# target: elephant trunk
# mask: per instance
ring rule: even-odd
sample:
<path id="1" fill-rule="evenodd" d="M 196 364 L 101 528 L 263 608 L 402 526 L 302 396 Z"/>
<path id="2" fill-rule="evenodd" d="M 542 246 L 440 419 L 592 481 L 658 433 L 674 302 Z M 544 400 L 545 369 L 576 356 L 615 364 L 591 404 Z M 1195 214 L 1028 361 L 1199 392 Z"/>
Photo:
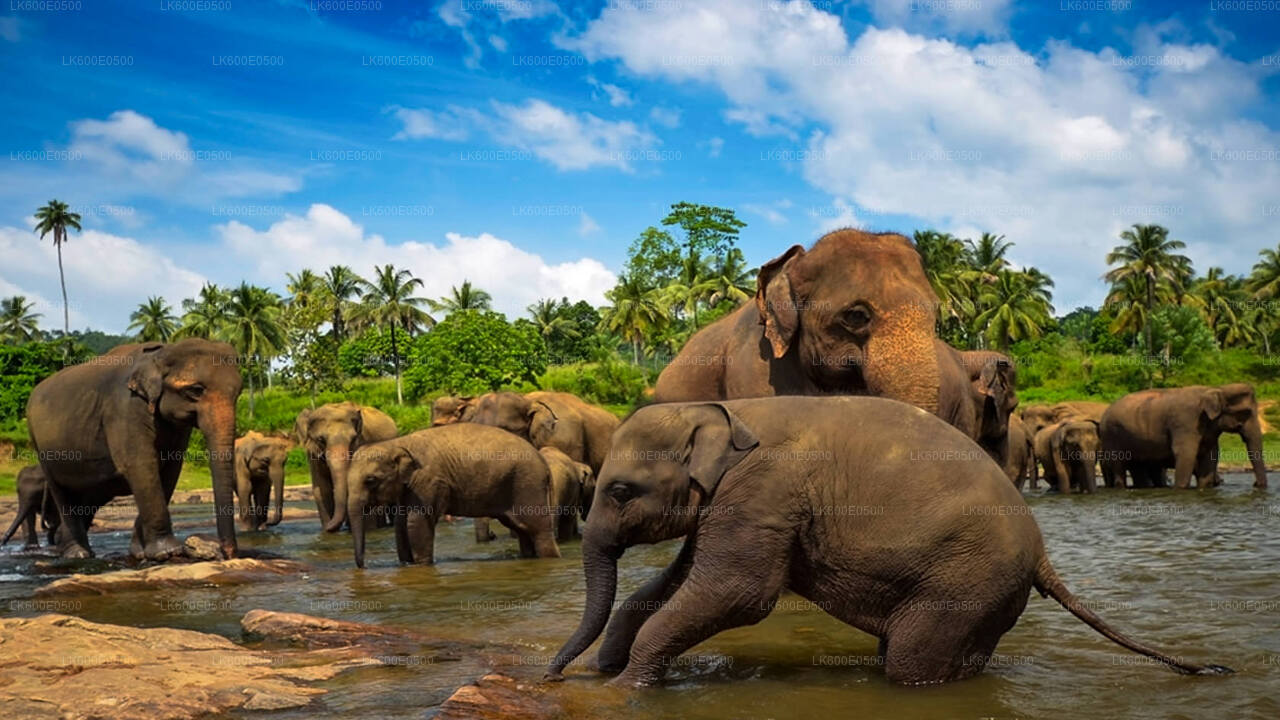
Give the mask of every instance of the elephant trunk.
<path id="1" fill-rule="evenodd" d="M 1246 422 L 1241 432 L 1241 437 L 1245 444 L 1251 463 L 1255 479 L 1254 488 L 1267 488 L 1267 472 L 1263 450 L 1261 424 L 1257 417 L 1255 417 Z"/>
<path id="2" fill-rule="evenodd" d="M 235 423 L 234 406 L 228 401 L 215 406 L 209 411 L 198 416 L 200 428 L 205 437 L 209 452 L 217 533 L 226 558 L 234 558 L 237 554 L 237 546 L 235 524 L 235 490 L 236 476 L 234 468 L 234 449 Z"/>
<path id="3" fill-rule="evenodd" d="M 284 491 L 284 468 L 283 463 L 278 466 L 274 464 L 269 471 L 272 483 L 272 491 L 275 499 L 273 517 L 267 524 L 273 526 L 280 524 L 282 520 L 283 499 Z"/>
<path id="4" fill-rule="evenodd" d="M 591 645 L 604 629 L 609 619 L 616 593 L 617 579 L 617 562 L 622 550 L 600 541 L 599 532 L 593 532 L 589 525 L 585 534 L 582 548 L 587 597 L 582 618 L 578 627 L 562 647 L 547 670 L 545 678 L 554 680 L 561 679 L 563 669 Z"/>
<path id="5" fill-rule="evenodd" d="M 333 447 L 326 450 L 325 457 L 333 484 L 333 515 L 328 524 L 324 528 L 325 532 L 339 532 L 347 520 L 348 512 L 348 485 L 347 476 L 351 452 L 349 448 L 345 447 Z"/>
<path id="6" fill-rule="evenodd" d="M 863 372 L 866 385 L 871 394 L 908 403 L 936 415 L 939 409 L 940 374 L 933 333 L 933 317 L 924 309 L 909 305 L 886 316 L 883 321 L 884 329 L 868 342 Z"/>
<path id="7" fill-rule="evenodd" d="M 355 565 L 359 568 L 364 568 L 365 537 L 366 526 L 365 521 L 366 507 L 364 497 L 359 493 L 352 493 L 349 501 L 350 507 L 342 506 L 349 516 L 351 532 L 353 543 Z M 335 515 L 338 507 L 335 503 Z"/>

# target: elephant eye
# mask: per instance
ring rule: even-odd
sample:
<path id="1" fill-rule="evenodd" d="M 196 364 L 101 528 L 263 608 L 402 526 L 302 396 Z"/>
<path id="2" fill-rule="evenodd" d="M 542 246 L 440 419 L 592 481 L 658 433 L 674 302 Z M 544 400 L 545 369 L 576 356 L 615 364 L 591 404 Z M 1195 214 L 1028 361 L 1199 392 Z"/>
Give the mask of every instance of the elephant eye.
<path id="1" fill-rule="evenodd" d="M 859 304 L 845 310 L 842 314 L 841 319 L 843 324 L 850 330 L 856 332 L 864 331 L 871 322 L 872 318 L 870 310 L 863 305 Z"/>
<path id="2" fill-rule="evenodd" d="M 182 393 L 189 398 L 193 400 L 199 399 L 205 393 L 205 387 L 198 383 L 196 383 L 183 388 Z"/>
<path id="3" fill-rule="evenodd" d="M 632 487 L 625 483 L 612 483 L 607 490 L 607 494 L 620 504 L 627 502 L 634 494 Z"/>

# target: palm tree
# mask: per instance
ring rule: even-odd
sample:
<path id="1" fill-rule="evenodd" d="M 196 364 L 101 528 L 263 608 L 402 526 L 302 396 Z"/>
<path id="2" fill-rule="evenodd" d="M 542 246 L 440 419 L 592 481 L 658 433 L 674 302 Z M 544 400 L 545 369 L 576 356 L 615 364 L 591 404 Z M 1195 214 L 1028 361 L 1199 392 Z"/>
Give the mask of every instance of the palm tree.
<path id="1" fill-rule="evenodd" d="M 469 280 L 465 280 L 460 287 L 456 286 L 451 287 L 450 295 L 428 302 L 432 310 L 445 312 L 446 316 L 455 312 L 465 310 L 490 310 L 492 298 L 490 294 L 482 289 L 474 288 Z"/>
<path id="2" fill-rule="evenodd" d="M 669 318 L 665 309 L 660 289 L 646 288 L 642 282 L 624 274 L 620 277 L 617 285 L 605 294 L 612 305 L 602 309 L 602 327 L 609 331 L 616 332 L 632 344 L 634 364 L 639 365 L 640 347 L 646 335 L 655 334 L 663 327 Z"/>
<path id="3" fill-rule="evenodd" d="M 1224 347 L 1247 344 L 1257 337 L 1257 331 L 1246 311 L 1247 297 L 1243 279 L 1233 275 L 1225 275 L 1222 268 L 1211 266 L 1204 277 L 1195 281 L 1184 304 L 1195 305 L 1220 345 Z"/>
<path id="4" fill-rule="evenodd" d="M 548 298 L 544 298 L 526 307 L 526 311 L 542 337 L 547 339 L 559 333 L 569 337 L 577 337 L 579 334 L 568 317 L 562 313 L 570 306 L 566 298 L 559 301 Z"/>
<path id="5" fill-rule="evenodd" d="M 34 303 L 29 303 L 24 296 L 18 295 L 0 300 L 0 340 L 7 342 L 11 341 L 17 343 L 27 342 L 39 336 L 39 332 L 37 318 L 42 317 L 41 313 L 33 313 Z"/>
<path id="6" fill-rule="evenodd" d="M 67 204 L 54 199 L 45 206 L 38 209 L 35 214 L 37 223 L 34 229 L 42 239 L 50 232 L 54 234 L 53 241 L 57 250 L 61 288 L 64 305 L 64 333 L 69 335 L 69 312 L 61 249 L 63 244 L 68 238 L 67 229 L 82 230 L 80 223 L 81 215 L 71 212 Z"/>
<path id="7" fill-rule="evenodd" d="M 403 399 L 400 360 L 396 331 L 398 327 L 411 334 L 423 325 L 434 325 L 436 321 L 420 307 L 428 301 L 413 295 L 414 291 L 423 287 L 423 280 L 414 277 L 409 270 L 396 270 L 392 264 L 376 267 L 374 281 L 362 281 L 364 289 L 361 304 L 354 319 L 362 325 L 386 326 L 390 332 L 398 404 L 403 404 Z M 469 291 L 469 283 L 463 285 Z"/>
<path id="8" fill-rule="evenodd" d="M 1260 300 L 1280 298 L 1280 245 L 1275 249 L 1263 249 L 1260 253 L 1260 260 L 1253 266 L 1251 274 L 1247 282 L 1247 289 L 1253 293 L 1253 297 Z"/>
<path id="9" fill-rule="evenodd" d="M 341 343 L 344 333 L 344 317 L 348 302 L 353 297 L 358 295 L 364 280 L 347 266 L 343 265 L 335 265 L 330 267 L 323 277 L 323 288 L 328 299 L 332 304 L 332 327 L 335 341 Z"/>
<path id="10" fill-rule="evenodd" d="M 736 305 L 746 301 L 756 293 L 755 273 L 746 263 L 745 256 L 739 248 L 732 248 L 713 269 L 707 280 L 712 291 L 707 301 L 712 307 L 724 300 L 730 300 Z"/>
<path id="11" fill-rule="evenodd" d="M 1010 263 L 1004 257 L 1014 243 L 1005 241 L 1004 236 L 984 232 L 976 243 L 971 240 L 965 240 L 969 262 L 979 271 L 987 276 L 993 276 Z"/>
<path id="12" fill-rule="evenodd" d="M 939 324 L 949 321 L 967 328 L 978 311 L 972 300 L 976 294 L 974 287 L 979 275 L 967 264 L 965 244 L 950 234 L 929 230 L 914 232 L 914 243 L 921 257 L 926 276 L 939 300 Z"/>
<path id="13" fill-rule="evenodd" d="M 186 299 L 181 302 L 184 312 L 181 326 L 175 337 L 197 337 L 209 339 L 220 336 L 227 319 L 227 306 L 229 302 L 229 293 L 216 285 L 206 282 L 196 299 Z"/>
<path id="14" fill-rule="evenodd" d="M 298 274 L 286 273 L 287 278 L 286 289 L 289 294 L 288 304 L 304 308 L 319 300 L 324 288 L 321 278 L 309 269 L 303 269 Z"/>
<path id="15" fill-rule="evenodd" d="M 251 286 L 243 281 L 238 287 L 230 291 L 226 308 L 226 317 L 220 336 L 235 348 L 246 365 L 249 388 L 249 418 L 254 416 L 254 379 L 256 371 L 285 347 L 285 336 L 280 320 L 283 305 L 278 295 L 264 288 Z"/>
<path id="16" fill-rule="evenodd" d="M 1113 285 L 1113 295 L 1119 285 L 1131 302 L 1136 301 L 1142 304 L 1141 323 L 1145 336 L 1145 343 L 1148 356 L 1154 356 L 1155 351 L 1150 319 L 1162 290 L 1174 300 L 1181 296 L 1185 279 L 1190 270 L 1190 259 L 1176 252 L 1186 247 L 1184 242 L 1168 239 L 1168 230 L 1162 226 L 1135 224 L 1132 229 L 1123 231 L 1119 237 L 1125 244 L 1117 246 L 1106 256 L 1107 265 L 1119 265 L 1106 273 L 1104 278 Z M 1141 297 L 1133 297 L 1140 292 Z"/>
<path id="17" fill-rule="evenodd" d="M 1004 269 L 996 271 L 994 282 L 982 284 L 978 300 L 985 309 L 974 321 L 976 327 L 985 328 L 984 337 L 1002 351 L 1006 351 L 1012 341 L 1039 337 L 1050 322 L 1053 309 L 1048 300 L 1048 294 L 1043 285 L 1044 276 L 1037 271 L 1035 275 Z"/>
<path id="18" fill-rule="evenodd" d="M 151 296 L 130 315 L 131 324 L 127 327 L 129 331 L 138 330 L 138 340 L 144 342 L 168 342 L 174 335 L 179 328 L 178 319 L 172 312 L 172 308 L 161 297 Z"/>

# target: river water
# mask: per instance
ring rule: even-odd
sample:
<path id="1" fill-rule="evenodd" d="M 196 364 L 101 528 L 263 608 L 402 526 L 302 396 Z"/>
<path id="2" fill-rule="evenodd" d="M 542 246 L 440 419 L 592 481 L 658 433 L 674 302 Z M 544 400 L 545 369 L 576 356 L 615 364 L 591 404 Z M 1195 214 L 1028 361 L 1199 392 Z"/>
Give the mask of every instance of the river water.
<path id="1" fill-rule="evenodd" d="M 1109 643 L 1052 601 L 1033 594 L 1019 623 L 1005 635 L 989 668 L 977 678 L 937 687 L 902 687 L 889 684 L 876 664 L 876 640 L 842 624 L 795 595 L 784 595 L 773 615 L 756 626 L 726 632 L 693 649 L 671 672 L 664 686 L 628 693 L 605 686 L 600 676 L 571 668 L 568 681 L 554 688 L 574 707 L 593 707 L 592 716 L 615 718 L 928 718 L 1278 718 L 1280 709 L 1280 494 L 1251 490 L 1248 475 L 1227 475 L 1225 487 L 1205 492 L 1158 490 L 1062 497 L 1034 492 L 1026 496 L 1045 535 L 1051 559 L 1070 588 L 1119 630 L 1190 661 L 1226 664 L 1238 672 L 1228 677 L 1184 677 Z M 242 544 L 302 560 L 313 569 L 304 575 L 251 585 L 189 590 L 163 590 L 74 599 L 73 612 L 92 621 L 195 629 L 243 640 L 238 620 L 251 609 L 262 608 L 415 628 L 426 633 L 519 646 L 525 665 L 504 669 L 519 677 L 535 678 L 579 620 L 585 593 L 578 542 L 565 543 L 560 560 L 521 560 L 513 538 L 475 545 L 469 520 L 439 527 L 436 566 L 399 567 L 389 529 L 370 533 L 367 570 L 354 569 L 348 535 L 322 535 L 315 520 L 292 520 L 267 533 L 241 534 Z M 271 717 L 425 717 L 457 687 L 483 672 L 475 660 L 416 665 L 410 657 L 403 666 L 360 669 L 335 677 L 317 708 Z M 21 602 L 50 577 L 32 574 L 33 559 L 11 546 L 0 554 L 0 614 L 35 614 Z M 621 561 L 619 601 L 673 558 L 678 543 L 630 549 Z M 91 536 L 98 554 L 125 551 L 126 532 Z M 177 506 L 174 520 L 207 518 L 209 506 Z"/>

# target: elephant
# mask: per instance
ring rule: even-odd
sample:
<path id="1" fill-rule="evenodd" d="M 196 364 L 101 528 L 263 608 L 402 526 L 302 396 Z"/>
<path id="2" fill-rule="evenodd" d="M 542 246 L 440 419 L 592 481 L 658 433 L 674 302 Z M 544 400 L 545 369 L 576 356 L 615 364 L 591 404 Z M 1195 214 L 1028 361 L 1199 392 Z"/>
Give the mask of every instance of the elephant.
<path id="1" fill-rule="evenodd" d="M 1003 464 L 1006 474 L 1019 491 L 1029 476 L 1031 479 L 1031 490 L 1037 489 L 1036 463 L 1032 438 L 1028 433 L 1027 427 L 1020 417 L 1015 414 L 1009 417 L 1008 436 L 1008 451 Z"/>
<path id="2" fill-rule="evenodd" d="M 501 428 L 528 440 L 536 447 L 556 447 L 574 460 L 585 463 L 596 473 L 602 466 L 609 452 L 611 435 L 621 422 L 617 416 L 605 409 L 592 405 L 569 393 L 544 391 L 537 391 L 522 395 L 512 392 L 489 393 L 477 399 L 471 422 Z"/>
<path id="3" fill-rule="evenodd" d="M 446 395 L 438 398 L 432 403 L 431 422 L 432 426 L 447 424 L 455 422 L 470 422 L 475 410 L 475 398 L 471 396 Z"/>
<path id="4" fill-rule="evenodd" d="M 756 299 L 694 334 L 658 378 L 653 398 L 658 403 L 790 395 L 871 395 L 903 401 L 952 421 L 972 423 L 965 372 L 951 350 L 934 337 L 938 302 L 913 243 L 900 234 L 841 229 L 822 236 L 809 251 L 797 244 L 758 270 Z M 950 382 L 949 408 L 940 404 L 940 361 L 946 361 L 955 373 Z"/>
<path id="5" fill-rule="evenodd" d="M 59 523 L 58 511 L 51 496 L 46 490 L 45 476 L 38 464 L 20 469 L 16 478 L 16 486 L 18 502 L 15 518 L 0 542 L 0 546 L 6 544 L 20 526 L 24 526 L 25 548 L 39 548 L 39 541 L 36 519 L 39 514 L 43 528 L 47 530 L 47 540 L 49 545 L 54 545 Z"/>
<path id="6" fill-rule="evenodd" d="M 550 497 L 550 471 L 542 455 L 526 441 L 506 431 L 470 422 L 433 427 L 359 448 L 352 457 L 348 506 L 356 567 L 364 568 L 366 515 L 371 507 L 390 507 L 395 520 L 397 551 L 401 562 L 433 564 L 435 524 L 446 514 L 467 517 L 494 517 L 516 533 L 523 557 L 559 557 Z"/>
<path id="7" fill-rule="evenodd" d="M 544 679 L 560 680 L 564 669 L 609 626 L 594 665 L 604 672 L 620 672 L 613 684 L 633 687 L 657 683 L 681 653 L 723 630 L 757 623 L 770 613 L 783 590 L 789 589 L 845 623 L 880 638 L 879 652 L 888 680 L 909 685 L 960 680 L 982 670 L 1003 634 L 1015 625 L 1034 587 L 1112 641 L 1187 674 L 1229 673 L 1229 668 L 1191 664 L 1120 634 L 1069 591 L 1050 563 L 1034 516 L 1002 471 L 970 438 L 920 409 L 877 397 L 791 397 L 650 405 L 635 412 L 618 430 L 610 457 L 598 480 L 592 512 L 585 525 L 582 551 L 587 596 L 581 622 L 550 663 Z M 619 605 L 612 622 L 619 560 L 628 547 L 682 537 L 687 539 L 672 564 Z"/>
<path id="8" fill-rule="evenodd" d="M 284 491 L 284 467 L 291 444 L 287 439 L 266 436 L 252 430 L 235 441 L 236 464 L 236 492 L 239 503 L 239 516 L 243 530 L 254 531 L 281 523 Z M 275 496 L 274 513 L 268 522 L 268 502 L 273 491 Z"/>
<path id="9" fill-rule="evenodd" d="M 556 538 L 558 542 L 566 542 L 579 536 L 577 517 L 580 513 L 584 514 L 585 498 L 594 491 L 594 475 L 589 466 L 584 463 L 575 461 L 555 447 L 547 446 L 539 449 L 550 470 L 551 484 L 551 503 L 555 510 L 557 521 Z"/>
<path id="10" fill-rule="evenodd" d="M 1045 427 L 1070 418 L 1080 418 L 1092 420 L 1100 423 L 1103 414 L 1108 407 L 1107 403 L 1092 401 L 1066 401 L 1050 405 L 1039 404 L 1026 406 L 1022 412 L 1022 417 L 1033 436 Z"/>
<path id="11" fill-rule="evenodd" d="M 131 555 L 159 561 L 183 552 L 183 546 L 174 535 L 168 504 L 179 478 L 192 429 L 198 426 L 207 441 L 212 479 L 217 532 L 222 550 L 228 558 L 236 557 L 233 451 L 235 432 L 235 405 L 243 385 L 236 353 L 229 344 L 193 338 L 170 344 L 148 343 L 123 345 L 84 363 L 61 370 L 35 386 L 26 407 L 30 433 L 67 536 L 62 555 L 74 558 L 92 557 L 86 529 L 94 512 L 113 497 L 133 494 L 138 511 L 130 548 Z"/>
<path id="12" fill-rule="evenodd" d="M 348 466 L 353 453 L 361 446 L 394 438 L 398 433 L 395 421 L 377 409 L 349 402 L 327 404 L 315 409 L 303 410 L 295 421 L 295 434 L 299 443 L 306 449 L 312 484 L 312 489 L 324 532 L 339 532 L 347 521 Z"/>
<path id="13" fill-rule="evenodd" d="M 1012 360 L 1004 354 L 991 351 L 956 351 L 967 374 L 974 414 L 973 437 L 999 465 L 1008 469 L 1014 463 L 1010 456 L 1020 451 L 1013 447 L 1010 424 L 1019 401 L 1016 391 L 1016 369 Z"/>
<path id="14" fill-rule="evenodd" d="M 1178 388 L 1145 390 L 1127 395 L 1113 403 L 1102 416 L 1100 429 L 1102 446 L 1106 459 L 1103 469 L 1110 483 L 1123 487 L 1126 470 L 1133 476 L 1135 488 L 1163 481 L 1165 468 L 1174 468 L 1174 487 L 1187 489 L 1194 475 L 1199 487 L 1209 487 L 1219 481 L 1217 470 L 1219 436 L 1225 432 L 1238 433 L 1244 442 L 1252 465 L 1256 488 L 1267 488 L 1267 475 L 1262 449 L 1262 430 L 1254 388 L 1245 382 L 1217 386 L 1190 386 Z"/>
<path id="15" fill-rule="evenodd" d="M 1079 417 L 1059 422 L 1041 431 L 1043 438 L 1042 445 L 1037 448 L 1044 451 L 1039 458 L 1045 467 L 1045 479 L 1052 489 L 1056 481 L 1058 491 L 1064 494 L 1069 493 L 1072 486 L 1077 486 L 1083 494 L 1096 491 L 1096 469 L 1100 445 L 1097 422 Z"/>

